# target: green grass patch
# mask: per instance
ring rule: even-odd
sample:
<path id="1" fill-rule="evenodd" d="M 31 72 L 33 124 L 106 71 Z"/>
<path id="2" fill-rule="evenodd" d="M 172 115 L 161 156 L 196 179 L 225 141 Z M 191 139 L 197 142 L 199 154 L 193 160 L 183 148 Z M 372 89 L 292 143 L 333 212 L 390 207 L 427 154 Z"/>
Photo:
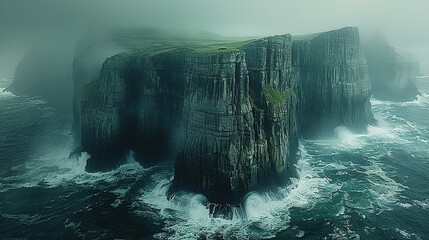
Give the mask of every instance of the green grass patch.
<path id="1" fill-rule="evenodd" d="M 113 34 L 113 40 L 116 45 L 129 51 L 132 53 L 143 54 L 151 56 L 173 51 L 179 52 L 194 53 L 198 54 L 230 52 L 239 51 L 241 47 L 256 40 L 249 37 L 227 37 L 210 33 L 200 33 L 196 35 L 188 34 L 175 34 L 153 31 L 143 30 L 141 31 L 122 31 Z"/>
<path id="2" fill-rule="evenodd" d="M 210 45 L 204 45 L 193 48 L 194 51 L 198 53 L 209 53 L 228 52 L 233 52 L 240 51 L 241 48 L 257 40 L 253 39 L 250 39 L 252 40 L 239 41 L 235 42 L 229 42 L 221 43 Z"/>
<path id="3" fill-rule="evenodd" d="M 274 105 L 278 105 L 282 103 L 285 103 L 293 94 L 292 90 L 288 88 L 286 90 L 282 91 L 280 91 L 271 86 L 265 86 L 263 90 L 263 92 L 269 102 Z"/>
<path id="4" fill-rule="evenodd" d="M 298 35 L 292 36 L 292 41 L 306 41 L 311 40 L 315 38 L 321 34 L 322 33 L 314 33 L 310 34 Z"/>

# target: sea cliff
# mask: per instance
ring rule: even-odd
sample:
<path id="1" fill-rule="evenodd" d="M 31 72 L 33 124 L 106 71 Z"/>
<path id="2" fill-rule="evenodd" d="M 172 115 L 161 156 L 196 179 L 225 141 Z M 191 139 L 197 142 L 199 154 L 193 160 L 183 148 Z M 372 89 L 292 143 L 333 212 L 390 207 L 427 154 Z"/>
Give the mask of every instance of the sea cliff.
<path id="1" fill-rule="evenodd" d="M 419 74 L 419 63 L 409 54 L 400 53 L 388 43 L 384 36 L 377 34 L 366 38 L 363 45 L 369 68 L 369 73 L 373 87 L 373 93 L 374 97 L 385 100 L 398 101 L 409 101 L 414 100 L 419 93 L 415 82 L 416 78 Z"/>
<path id="2" fill-rule="evenodd" d="M 106 60 L 101 70 L 100 78 L 85 88 L 82 104 L 82 142 L 84 149 L 92 155 L 86 169 L 91 170 L 114 167 L 124 162 L 127 151 L 132 150 L 138 160 L 146 164 L 168 158 L 175 158 L 175 176 L 172 188 L 204 193 L 212 202 L 224 203 L 239 202 L 247 192 L 258 189 L 264 184 L 284 181 L 288 178 L 286 172 L 292 168 L 297 146 L 297 137 L 295 112 L 296 100 L 293 91 L 289 88 L 291 79 L 283 78 L 270 72 L 281 72 L 290 68 L 290 53 L 291 43 L 290 36 L 259 40 L 247 45 L 244 50 L 205 52 L 205 50 L 181 50 L 152 55 L 118 54 Z M 250 55 L 258 53 L 251 69 L 259 76 L 249 77 L 246 59 L 246 51 Z M 267 57 L 275 52 L 282 53 L 282 48 L 288 48 L 289 54 L 279 54 L 274 60 Z M 264 80 L 252 89 L 249 83 L 250 78 L 254 82 Z M 263 55 L 254 50 L 263 50 Z"/>
<path id="3" fill-rule="evenodd" d="M 14 79 L 10 86 L 4 90 L 11 92 L 16 95 L 24 95 L 41 97 L 51 105 L 55 107 L 62 112 L 67 113 L 71 113 L 73 87 L 72 82 L 72 73 L 71 69 L 73 49 L 53 44 L 49 42 L 36 42 L 31 48 L 27 50 L 25 54 L 15 69 Z"/>
<path id="4" fill-rule="evenodd" d="M 334 129 L 341 125 L 356 131 L 365 131 L 367 124 L 373 120 L 370 103 L 371 87 L 367 64 L 360 42 L 358 28 L 347 27 L 342 29 L 300 37 L 296 37 L 293 44 L 292 55 L 293 66 L 297 67 L 299 72 L 299 87 L 298 91 L 300 102 L 299 118 L 301 134 L 306 137 L 318 137 L 332 134 Z"/>
<path id="5" fill-rule="evenodd" d="M 181 44 L 175 47 L 174 42 L 165 43 L 161 49 L 147 37 L 140 40 L 125 41 L 127 46 L 139 43 L 137 48 L 107 58 L 102 65 L 99 75 L 88 78 L 76 76 L 75 85 L 80 92 L 75 96 L 80 126 L 82 149 L 91 155 L 87 165 L 87 171 L 108 170 L 122 164 L 130 151 L 134 152 L 136 160 L 145 165 L 152 165 L 168 159 L 174 160 L 175 172 L 169 193 L 182 190 L 204 194 L 213 203 L 240 203 L 248 191 L 259 190 L 285 183 L 295 173 L 294 168 L 298 151 L 298 140 L 299 136 L 315 138 L 332 134 L 337 126 L 344 126 L 357 131 L 365 131 L 367 124 L 373 121 L 369 99 L 371 95 L 371 83 L 357 28 L 344 28 L 324 33 L 293 37 L 287 34 L 257 39 L 249 39 L 229 42 L 219 41 L 209 44 Z M 75 60 L 75 74 L 82 69 Z"/>

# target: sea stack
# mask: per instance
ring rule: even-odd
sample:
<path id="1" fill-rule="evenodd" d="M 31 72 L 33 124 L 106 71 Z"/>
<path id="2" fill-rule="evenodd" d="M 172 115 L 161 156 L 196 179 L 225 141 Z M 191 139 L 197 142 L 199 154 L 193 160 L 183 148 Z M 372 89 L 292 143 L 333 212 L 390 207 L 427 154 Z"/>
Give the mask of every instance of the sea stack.
<path id="1" fill-rule="evenodd" d="M 116 167 L 124 162 L 129 151 L 134 151 L 136 160 L 145 165 L 152 165 L 168 159 L 174 160 L 175 173 L 169 193 L 182 190 L 204 194 L 211 203 L 239 204 L 248 192 L 284 184 L 293 175 L 300 136 L 313 138 L 332 134 L 336 127 L 345 126 L 353 130 L 364 131 L 373 118 L 370 108 L 371 83 L 357 28 L 345 28 L 322 33 L 293 37 L 288 34 L 256 39 L 233 41 L 218 40 L 210 44 L 188 40 L 179 42 L 157 35 L 157 43 L 165 41 L 166 45 L 152 44 L 154 40 L 149 33 L 137 38 L 135 31 L 130 37 L 122 35 L 119 42 L 129 50 L 105 59 L 97 77 L 89 83 L 86 77 L 80 85 L 79 78 L 75 78 L 75 86 L 82 86 L 75 98 L 75 103 L 80 103 L 81 139 L 83 149 L 91 155 L 87 165 L 87 171 L 109 170 Z M 75 60 L 75 68 L 79 66 Z"/>

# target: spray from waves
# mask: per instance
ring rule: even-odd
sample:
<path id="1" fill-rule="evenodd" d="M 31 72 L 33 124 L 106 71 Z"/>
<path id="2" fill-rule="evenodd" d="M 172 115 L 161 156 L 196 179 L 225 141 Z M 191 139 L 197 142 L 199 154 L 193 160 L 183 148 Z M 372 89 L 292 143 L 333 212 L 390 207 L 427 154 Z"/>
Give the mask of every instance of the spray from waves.
<path id="1" fill-rule="evenodd" d="M 378 123 L 377 127 L 386 130 L 385 133 L 390 135 L 394 141 L 404 144 L 409 144 L 417 140 L 426 144 L 429 140 L 427 137 L 427 128 L 426 124 L 414 119 L 410 119 L 400 111 L 394 110 L 393 107 L 416 107 L 421 108 L 419 112 L 426 112 L 429 108 L 429 95 L 424 93 L 422 95 L 418 96 L 418 100 L 413 102 L 403 103 L 399 103 L 385 102 L 377 100 L 371 101 L 373 104 L 373 109 L 374 115 Z M 370 126 L 368 130 L 374 130 L 374 127 Z"/>
<path id="2" fill-rule="evenodd" d="M 395 181 L 395 180 L 388 176 L 387 172 L 383 169 L 384 165 L 380 162 L 373 160 L 369 166 L 364 166 L 365 172 L 367 176 L 367 180 L 370 184 L 367 190 L 371 193 L 371 198 L 377 206 L 382 208 L 384 210 L 391 210 L 394 204 L 399 204 L 398 200 L 401 194 L 407 187 Z"/>
<path id="3" fill-rule="evenodd" d="M 394 180 L 391 175 L 395 174 L 388 169 L 382 159 L 386 154 L 391 155 L 389 147 L 381 149 L 381 145 L 388 143 L 397 144 L 403 144 L 405 141 L 399 136 L 394 134 L 394 129 L 391 129 L 378 126 L 368 126 L 368 134 L 357 134 L 353 133 L 346 128 L 342 127 L 336 129 L 337 135 L 336 139 L 324 140 L 307 140 L 307 144 L 311 144 L 311 150 L 316 149 L 312 153 L 315 160 L 311 167 L 322 170 L 321 174 L 327 174 L 333 183 L 337 183 L 341 187 L 340 191 L 344 194 L 346 200 L 345 204 L 354 208 L 369 210 L 369 212 L 391 210 L 394 205 L 399 204 L 399 199 L 403 191 L 408 188 Z M 367 197 L 358 199 L 366 199 L 368 201 L 361 201 L 357 199 L 352 199 L 348 197 L 348 192 L 359 192 Z M 352 174 L 356 179 L 344 183 L 341 175 Z M 352 161 L 348 161 L 349 154 L 359 156 L 359 160 Z M 320 152 L 320 149 L 325 149 L 325 151 Z M 347 155 L 341 155 L 344 151 Z"/>
<path id="4" fill-rule="evenodd" d="M 418 76 L 415 78 L 420 79 L 425 78 L 429 78 L 429 75 L 420 75 L 422 76 Z"/>
<path id="5" fill-rule="evenodd" d="M 335 135 L 333 139 L 313 141 L 321 146 L 348 151 L 366 148 L 376 143 L 380 143 L 382 145 L 387 142 L 404 146 L 412 144 L 416 139 L 426 144 L 428 140 L 424 135 L 426 130 L 426 126 L 420 123 L 405 119 L 405 117 L 396 115 L 392 109 L 395 105 L 402 105 L 406 106 L 411 105 L 418 105 L 425 101 L 429 102 L 429 95 L 423 93 L 416 102 L 400 103 L 396 103 L 372 99 L 371 101 L 373 108 L 374 116 L 377 121 L 377 125 L 371 125 L 367 126 L 367 133 L 363 134 L 354 133 L 345 127 L 341 126 L 335 129 Z"/>
<path id="6" fill-rule="evenodd" d="M 297 163 L 298 178 L 291 180 L 291 184 L 286 187 L 280 188 L 278 192 L 250 193 L 245 200 L 242 208 L 235 210 L 233 218 L 229 220 L 213 217 L 210 213 L 206 204 L 207 200 L 204 196 L 193 194 L 184 194 L 167 201 L 166 194 L 170 180 L 164 179 L 154 189 L 144 193 L 139 200 L 158 210 L 166 222 L 165 232 L 157 235 L 158 238 L 184 239 L 202 237 L 213 238 L 217 237 L 232 236 L 239 239 L 244 238 L 260 239 L 274 237 L 278 232 L 290 227 L 291 217 L 290 209 L 295 208 L 309 210 L 316 206 L 330 201 L 334 193 L 344 194 L 343 203 L 330 214 L 337 216 L 344 214 L 346 206 L 371 212 L 391 210 L 393 205 L 398 204 L 398 198 L 406 187 L 393 179 L 380 158 L 384 154 L 374 155 L 374 151 L 367 151 L 376 143 L 384 143 L 405 144 L 396 128 L 391 126 L 389 121 L 379 115 L 379 126 L 368 126 L 367 134 L 356 134 L 344 127 L 337 128 L 335 138 L 326 140 L 305 140 L 300 141 L 301 158 Z M 354 163 L 340 157 L 334 158 L 345 152 L 352 152 L 367 160 L 361 163 Z M 361 178 L 356 181 L 345 182 L 338 176 L 354 172 Z M 364 202 L 348 196 L 348 192 L 358 192 L 365 195 Z M 333 171 L 339 173 L 334 175 L 329 173 Z"/>
<path id="7" fill-rule="evenodd" d="M 367 126 L 367 133 L 355 133 L 348 129 L 347 127 L 341 126 L 334 129 L 334 134 L 333 138 L 329 139 L 317 140 L 312 140 L 311 142 L 321 147 L 326 148 L 343 151 L 348 151 L 366 148 L 367 146 L 376 142 L 396 141 L 400 142 L 405 140 L 400 138 L 392 128 L 386 124 L 383 118 L 377 115 L 376 118 L 379 122 L 379 125 L 375 126 Z"/>
<path id="8" fill-rule="evenodd" d="M 15 95 L 8 91 L 3 91 L 7 88 L 0 88 L 0 100 L 3 99 L 14 97 L 16 97 Z"/>
<path id="9" fill-rule="evenodd" d="M 13 176 L 3 178 L 2 191 L 7 191 L 10 189 L 37 187 L 53 188 L 62 185 L 64 186 L 69 184 L 80 185 L 87 185 L 91 186 L 100 182 L 112 183 L 127 177 L 131 177 L 143 174 L 150 169 L 144 169 L 139 163 L 134 160 L 132 152 L 129 154 L 127 163 L 122 165 L 118 168 L 108 172 L 102 172 L 90 173 L 85 171 L 86 162 L 91 156 L 84 151 L 79 157 L 69 158 L 70 150 L 72 147 L 72 140 L 70 136 L 69 147 L 58 147 L 47 149 L 47 153 L 16 166 L 14 170 L 21 173 Z"/>
<path id="10" fill-rule="evenodd" d="M 429 94 L 424 92 L 418 95 L 417 95 L 415 100 L 403 102 L 394 102 L 386 100 L 380 100 L 375 98 L 371 98 L 371 105 L 377 107 L 382 105 L 382 106 L 386 107 L 397 106 L 416 106 L 425 107 L 429 106 Z"/>
<path id="11" fill-rule="evenodd" d="M 206 198 L 199 194 L 179 194 L 169 200 L 166 197 L 166 193 L 170 180 L 164 179 L 157 184 L 154 189 L 144 193 L 138 200 L 154 208 L 159 209 L 161 215 L 165 220 L 167 224 L 163 232 L 156 235 L 157 238 L 184 239 L 203 237 L 209 238 L 222 237 L 235 237 L 239 239 L 261 239 L 274 237 L 276 233 L 289 227 L 290 217 L 290 209 L 293 208 L 311 209 L 315 204 L 329 200 L 333 192 L 337 190 L 339 186 L 330 183 L 329 179 L 321 176 L 317 169 L 309 165 L 313 158 L 307 152 L 304 146 L 300 143 L 301 157 L 297 164 L 298 174 L 298 178 L 292 179 L 292 183 L 286 187 L 279 188 L 278 192 L 267 192 L 263 193 L 253 192 L 247 196 L 242 207 L 233 209 L 233 218 L 229 220 L 216 217 L 210 214 Z"/>
<path id="12" fill-rule="evenodd" d="M 22 95 L 18 96 L 13 94 L 12 92 L 6 91 L 4 90 L 7 88 L 0 88 L 0 100 L 4 100 L 11 99 L 15 98 L 20 97 L 27 102 L 32 104 L 37 105 L 44 108 L 53 110 L 55 108 L 48 106 L 47 105 L 47 101 L 44 99 L 40 97 L 36 96 Z"/>

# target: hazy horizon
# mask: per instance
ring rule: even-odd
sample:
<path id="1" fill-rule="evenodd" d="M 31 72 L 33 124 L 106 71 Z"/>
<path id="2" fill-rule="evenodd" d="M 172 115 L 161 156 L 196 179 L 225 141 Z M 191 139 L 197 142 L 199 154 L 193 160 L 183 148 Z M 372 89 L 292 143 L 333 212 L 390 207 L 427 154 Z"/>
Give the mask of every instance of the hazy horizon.
<path id="1" fill-rule="evenodd" d="M 368 0 L 359 1 L 351 0 L 327 0 L 289 1 L 275 0 L 263 2 L 254 0 L 246 1 L 242 0 L 234 1 L 215 1 L 183 0 L 179 1 L 155 0 L 130 0 L 120 1 L 108 0 L 78 1 L 52 0 L 26 1 L 21 0 L 3 0 L 0 4 L 0 48 L 4 59 L 6 55 L 12 55 L 39 35 L 68 33 L 78 35 L 88 29 L 107 28 L 115 26 L 146 27 L 169 29 L 177 31 L 197 31 L 202 30 L 230 36 L 262 36 L 289 33 L 294 35 L 326 31 L 349 26 L 355 26 L 360 28 L 362 32 L 377 29 L 381 30 L 392 45 L 398 49 L 413 53 L 420 62 L 422 72 L 429 74 L 429 32 L 424 30 L 428 21 L 427 10 L 429 6 L 429 2 L 423 0 L 397 1 L 380 0 L 376 2 Z"/>

